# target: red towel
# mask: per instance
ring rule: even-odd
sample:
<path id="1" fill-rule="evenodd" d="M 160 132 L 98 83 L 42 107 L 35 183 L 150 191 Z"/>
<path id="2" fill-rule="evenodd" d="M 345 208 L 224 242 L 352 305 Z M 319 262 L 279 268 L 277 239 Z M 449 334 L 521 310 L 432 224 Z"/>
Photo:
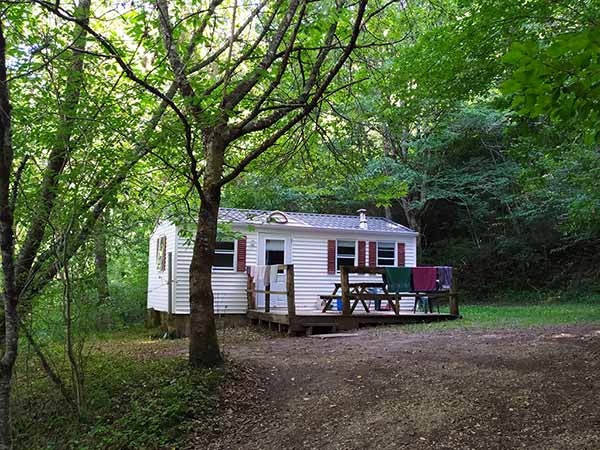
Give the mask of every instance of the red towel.
<path id="1" fill-rule="evenodd" d="M 436 267 L 412 267 L 413 285 L 413 289 L 416 291 L 435 291 L 437 287 L 436 283 L 437 271 Z"/>

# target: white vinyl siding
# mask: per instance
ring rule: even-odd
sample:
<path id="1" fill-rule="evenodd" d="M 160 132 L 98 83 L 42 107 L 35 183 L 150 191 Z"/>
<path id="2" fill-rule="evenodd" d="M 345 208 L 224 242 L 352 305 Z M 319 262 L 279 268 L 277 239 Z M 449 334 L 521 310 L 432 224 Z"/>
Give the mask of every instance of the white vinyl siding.
<path id="1" fill-rule="evenodd" d="M 391 238 L 387 236 L 378 236 L 374 233 L 350 234 L 342 239 L 337 232 L 292 232 L 292 260 L 295 272 L 295 282 L 296 308 L 299 313 L 319 310 L 321 302 L 319 296 L 323 294 L 331 294 L 335 284 L 340 282 L 340 274 L 327 274 L 327 240 L 371 241 L 378 240 L 394 242 L 396 246 L 398 242 L 405 243 L 406 267 L 412 267 L 416 266 L 416 237 L 412 235 Z M 366 275 L 350 274 L 350 282 L 356 282 L 370 278 L 374 281 L 381 281 L 381 275 Z M 412 299 L 401 300 L 401 310 L 413 309 Z M 361 312 L 363 307 L 357 306 L 356 312 Z"/>
<path id="2" fill-rule="evenodd" d="M 289 236 L 290 252 L 285 262 L 294 264 L 296 308 L 298 313 L 320 310 L 320 295 L 332 293 L 335 283 L 340 281 L 340 274 L 327 274 L 328 255 L 327 240 L 346 241 L 376 241 L 393 242 L 396 248 L 399 241 L 405 243 L 406 267 L 416 266 L 416 236 L 408 235 L 392 236 L 365 231 L 353 233 L 339 233 L 335 231 L 286 230 L 280 234 Z M 168 311 L 168 301 L 167 272 L 157 274 L 155 260 L 155 247 L 156 239 L 160 234 L 167 235 L 167 253 L 172 251 L 174 272 L 173 281 L 173 314 L 189 314 L 189 271 L 194 244 L 188 238 L 177 236 L 176 226 L 168 224 L 162 224 L 157 227 L 150 240 L 149 264 L 148 307 L 163 311 Z M 247 307 L 246 287 L 247 279 L 246 273 L 233 270 L 214 270 L 212 276 L 212 283 L 215 300 L 215 313 L 220 314 L 245 314 Z M 235 229 L 247 236 L 246 265 L 257 265 L 258 238 L 259 226 L 253 231 L 248 231 L 247 227 Z M 380 275 L 363 275 L 351 274 L 351 281 L 358 281 L 371 278 L 375 281 L 381 281 Z M 401 309 L 412 309 L 412 300 L 401 301 Z M 368 262 L 369 246 L 366 246 L 366 257 Z M 355 262 L 358 246 L 355 244 Z M 234 268 L 237 259 L 234 254 Z M 360 305 L 356 311 L 361 312 Z"/>
<path id="3" fill-rule="evenodd" d="M 212 274 L 212 282 L 215 313 L 220 314 L 244 314 L 247 309 L 247 298 L 246 294 L 247 278 L 246 272 L 238 272 L 234 270 L 214 270 Z M 188 239 L 180 237 L 178 243 L 178 255 L 176 267 L 177 274 L 175 283 L 176 301 L 175 313 L 180 314 L 189 314 L 189 271 L 193 250 L 193 245 Z M 247 233 L 246 265 L 256 265 L 256 233 Z M 237 260 L 234 256 L 234 266 Z"/>

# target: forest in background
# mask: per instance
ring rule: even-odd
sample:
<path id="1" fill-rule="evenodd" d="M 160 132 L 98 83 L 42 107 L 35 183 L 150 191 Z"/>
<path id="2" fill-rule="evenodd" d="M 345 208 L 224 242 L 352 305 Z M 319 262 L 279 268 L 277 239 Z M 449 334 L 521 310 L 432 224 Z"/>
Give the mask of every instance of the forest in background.
<path id="1" fill-rule="evenodd" d="M 287 123 L 268 128 L 234 143 L 223 165 L 231 174 L 242 163 L 240 174 L 223 185 L 221 206 L 348 214 L 366 206 L 368 214 L 387 216 L 420 232 L 419 264 L 446 264 L 456 267 L 463 301 L 482 303 L 583 297 L 599 293 L 600 265 L 600 135 L 597 127 L 600 96 L 600 5 L 593 1 L 442 0 L 438 1 L 372 2 L 372 22 L 363 28 L 357 46 L 313 109 L 280 136 Z M 200 203 L 190 171 L 189 144 L 203 139 L 192 137 L 177 111 L 203 109 L 211 118 L 219 108 L 210 95 L 220 95 L 218 82 L 200 61 L 194 87 L 206 95 L 199 99 L 185 98 L 174 90 L 156 9 L 83 0 L 60 10 L 52 1 L 7 2 L 2 13 L 7 83 L 10 89 L 13 163 L 11 182 L 0 187 L 0 197 L 14 213 L 16 285 L 21 292 L 22 354 L 45 361 L 44 369 L 76 410 L 85 411 L 84 380 L 88 341 L 95 335 L 144 322 L 147 288 L 148 238 L 158 218 L 169 218 L 179 223 L 196 223 Z M 344 24 L 339 35 L 348 36 L 356 4 L 346 10 L 323 3 L 297 32 L 308 50 L 318 48 L 332 16 Z M 258 86 L 269 91 L 269 83 L 281 83 L 265 111 L 277 108 L 277 101 L 291 101 L 305 65 L 315 61 L 306 54 L 297 71 L 278 80 L 269 72 Z M 245 155 L 271 135 L 278 138 L 260 158 L 244 165 Z M 189 38 L 189 30 L 179 23 L 172 33 L 181 42 L 213 49 L 211 42 Z M 217 26 L 232 19 L 230 9 L 209 28 L 216 43 L 225 42 L 227 33 Z M 115 47 L 106 46 L 84 26 L 89 23 Z M 190 28 L 208 26 L 193 14 L 185 19 Z M 173 15 L 185 13 L 186 2 L 172 2 Z M 238 109 L 253 111 L 248 98 Z M 143 83 L 163 89 L 159 97 Z M 142 75 L 136 82 L 124 67 Z M 334 65 L 342 44 L 328 61 Z"/>
<path id="2" fill-rule="evenodd" d="M 570 290 L 594 292 L 598 289 L 600 242 L 600 190 L 595 182 L 600 170 L 596 121 L 599 90 L 593 75 L 598 67 L 597 9 L 592 2 L 445 2 L 412 2 L 381 20 L 388 27 L 385 44 L 355 50 L 350 70 L 341 75 L 351 85 L 327 97 L 316 112 L 224 189 L 222 204 L 229 207 L 350 214 L 365 206 L 369 214 L 385 216 L 421 232 L 419 264 L 447 264 L 457 267 L 466 300 L 494 301 L 528 291 L 528 298 L 543 298 L 546 292 Z M 185 157 L 179 150 L 168 119 L 153 148 L 126 177 L 95 232 L 99 239 L 86 241 L 71 263 L 79 276 L 71 281 L 79 298 L 98 297 L 98 284 L 109 284 L 110 292 L 100 304 L 77 303 L 84 311 L 89 305 L 90 327 L 115 327 L 143 321 L 145 310 L 148 237 L 158 218 L 165 217 L 180 223 L 194 223 L 198 201 L 190 193 Z M 86 108 L 93 108 L 100 97 L 106 103 L 93 120 L 76 124 L 77 139 L 86 139 L 92 128 L 102 139 L 79 151 L 94 169 L 72 166 L 68 175 L 81 185 L 94 178 L 97 184 L 108 178 L 119 157 L 126 129 L 140 129 L 134 123 L 151 100 L 140 90 L 137 101 L 120 102 L 128 86 L 114 70 L 120 84 L 100 83 L 87 78 Z M 51 92 L 35 91 L 26 108 L 16 105 L 17 119 L 28 125 L 15 138 L 28 140 L 21 148 L 44 146 L 51 134 L 48 111 L 57 103 Z M 62 283 L 53 283 L 36 298 L 40 305 L 61 304 Z M 60 307 L 50 316 L 44 306 L 39 321 L 55 321 L 57 330 L 63 329 Z M 98 274 L 95 263 L 99 251 L 108 262 L 106 278 Z M 67 67 L 57 59 L 56 76 Z"/>

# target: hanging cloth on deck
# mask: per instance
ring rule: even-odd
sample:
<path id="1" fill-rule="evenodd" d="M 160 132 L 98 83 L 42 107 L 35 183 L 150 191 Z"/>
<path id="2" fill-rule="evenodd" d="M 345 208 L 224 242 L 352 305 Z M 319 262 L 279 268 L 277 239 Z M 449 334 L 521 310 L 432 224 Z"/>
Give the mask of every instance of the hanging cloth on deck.
<path id="1" fill-rule="evenodd" d="M 268 270 L 269 274 L 269 278 L 270 282 L 274 282 L 273 283 L 277 281 L 278 269 L 278 265 L 271 265 L 266 267 L 268 267 L 270 269 Z"/>
<path id="2" fill-rule="evenodd" d="M 452 282 L 452 266 L 437 266 L 438 289 L 443 290 L 447 290 L 451 288 Z"/>
<path id="3" fill-rule="evenodd" d="M 256 266 L 247 266 L 247 270 L 246 268 L 247 274 L 251 277 L 253 282 L 257 281 L 256 280 Z"/>
<path id="4" fill-rule="evenodd" d="M 269 284 L 270 276 L 270 271 L 268 270 L 268 266 L 262 265 L 255 266 L 251 266 L 250 271 L 251 276 L 252 276 L 257 287 L 261 283 L 265 285 Z"/>
<path id="5" fill-rule="evenodd" d="M 386 283 L 387 283 L 389 292 L 412 292 L 411 279 L 411 268 L 405 267 L 386 267 L 385 272 Z"/>
<path id="6" fill-rule="evenodd" d="M 436 279 L 437 277 L 437 271 L 436 267 L 412 267 L 413 285 L 414 291 L 435 291 L 437 287 Z"/>

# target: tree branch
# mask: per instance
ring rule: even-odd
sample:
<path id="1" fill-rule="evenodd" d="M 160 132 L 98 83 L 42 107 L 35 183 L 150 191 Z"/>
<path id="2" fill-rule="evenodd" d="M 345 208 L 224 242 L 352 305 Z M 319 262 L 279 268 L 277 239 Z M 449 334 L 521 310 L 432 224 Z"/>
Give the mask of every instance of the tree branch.
<path id="1" fill-rule="evenodd" d="M 359 5 L 350 40 L 343 53 L 340 58 L 329 72 L 310 102 L 303 108 L 303 111 L 297 114 L 283 126 L 260 144 L 257 148 L 240 161 L 236 168 L 222 178 L 218 186 L 222 186 L 236 178 L 249 164 L 277 142 L 277 140 L 289 131 L 305 117 L 316 107 L 323 96 L 326 90 L 343 66 L 351 54 L 356 44 L 360 31 L 368 0 L 361 0 Z"/>

